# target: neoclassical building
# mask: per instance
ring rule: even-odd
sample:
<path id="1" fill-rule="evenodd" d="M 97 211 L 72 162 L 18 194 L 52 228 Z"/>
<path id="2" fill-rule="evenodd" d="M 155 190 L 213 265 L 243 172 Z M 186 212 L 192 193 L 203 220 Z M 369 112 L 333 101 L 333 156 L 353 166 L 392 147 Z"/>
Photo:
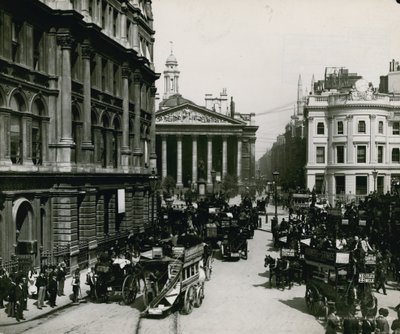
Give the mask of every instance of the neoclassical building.
<path id="1" fill-rule="evenodd" d="M 163 98 L 156 113 L 156 148 L 158 169 L 164 179 L 168 174 L 175 179 L 178 188 L 194 186 L 201 177 L 205 180 L 209 189 L 213 183 L 211 171 L 215 170 L 217 181 L 222 181 L 227 174 L 238 177 L 239 184 L 249 184 L 254 181 L 255 173 L 255 150 L 256 132 L 258 128 L 255 124 L 253 113 L 248 114 L 236 113 L 233 99 L 229 102 L 225 88 L 218 97 L 214 97 L 210 94 L 206 94 L 205 101 L 205 106 L 200 106 L 185 98 L 179 92 L 179 76 L 178 63 L 172 52 L 166 62 L 166 68 L 164 72 L 164 93 Z"/>
<path id="2" fill-rule="evenodd" d="M 63 255 L 73 269 L 93 263 L 97 249 L 107 249 L 116 240 L 126 237 L 129 231 L 140 232 L 150 225 L 151 209 L 149 180 L 152 170 L 156 168 L 155 143 L 155 81 L 159 76 L 154 72 L 153 59 L 154 32 L 151 0 L 22 0 L 0 2 L 0 257 L 6 266 L 20 260 L 37 266 Z"/>
<path id="3" fill-rule="evenodd" d="M 353 199 L 364 196 L 375 190 L 381 193 L 391 190 L 392 180 L 400 178 L 400 96 L 393 94 L 378 94 L 367 81 L 360 79 L 354 83 L 354 88 L 313 93 L 309 97 L 306 105 L 307 131 L 308 144 L 307 151 L 308 155 L 306 168 L 308 188 L 327 194 L 330 202 L 334 203 L 337 199 Z"/>

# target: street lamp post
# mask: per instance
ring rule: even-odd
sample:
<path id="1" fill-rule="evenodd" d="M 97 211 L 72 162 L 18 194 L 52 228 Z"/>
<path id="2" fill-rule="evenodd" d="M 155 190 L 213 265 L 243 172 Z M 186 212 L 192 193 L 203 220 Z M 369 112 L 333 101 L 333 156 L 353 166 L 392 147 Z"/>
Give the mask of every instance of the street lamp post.
<path id="1" fill-rule="evenodd" d="M 273 174 L 274 184 L 274 193 L 275 211 L 275 219 L 276 223 L 278 222 L 277 211 L 277 197 L 278 199 L 277 192 L 277 183 L 279 175 L 279 172 L 277 171 L 275 171 L 271 174 Z"/>
<path id="2" fill-rule="evenodd" d="M 153 228 L 154 226 L 154 201 L 156 186 L 158 177 L 155 173 L 155 171 L 153 167 L 150 177 L 149 175 L 149 178 L 150 188 L 152 195 L 152 207 L 151 222 Z"/>
<path id="3" fill-rule="evenodd" d="M 376 192 L 376 184 L 378 172 L 374 167 L 374 171 L 373 169 L 372 173 L 374 181 L 374 192 Z"/>
<path id="4" fill-rule="evenodd" d="M 216 176 L 216 172 L 213 168 L 210 173 L 211 173 L 212 183 L 212 187 L 213 185 L 212 192 L 214 196 L 215 186 Z"/>

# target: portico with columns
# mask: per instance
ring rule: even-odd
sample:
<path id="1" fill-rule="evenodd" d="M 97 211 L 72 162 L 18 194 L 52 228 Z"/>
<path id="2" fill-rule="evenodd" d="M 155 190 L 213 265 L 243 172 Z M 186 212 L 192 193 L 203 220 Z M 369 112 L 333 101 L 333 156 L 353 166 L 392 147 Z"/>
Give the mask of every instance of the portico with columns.
<path id="1" fill-rule="evenodd" d="M 158 158 L 158 169 L 163 179 L 169 175 L 173 177 L 176 181 L 177 188 L 186 188 L 196 184 L 200 178 L 206 182 L 209 189 L 213 184 L 211 171 L 216 171 L 217 181 L 223 181 L 227 174 L 238 177 L 238 183 L 242 185 L 243 181 L 251 180 L 255 173 L 254 158 L 252 146 L 255 141 L 255 132 L 248 131 L 246 122 L 229 117 L 190 103 L 185 104 L 156 113 L 156 150 Z"/>

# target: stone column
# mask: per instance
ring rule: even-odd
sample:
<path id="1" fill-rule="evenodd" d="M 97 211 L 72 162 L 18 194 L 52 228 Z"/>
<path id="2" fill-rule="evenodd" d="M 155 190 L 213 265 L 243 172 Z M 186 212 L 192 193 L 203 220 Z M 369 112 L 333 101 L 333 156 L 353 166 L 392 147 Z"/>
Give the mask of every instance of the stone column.
<path id="1" fill-rule="evenodd" d="M 197 176 L 198 178 L 197 169 L 198 169 L 197 162 L 197 135 L 193 135 L 192 138 L 192 183 L 194 186 L 197 182 Z"/>
<path id="2" fill-rule="evenodd" d="M 136 173 L 140 173 L 141 169 L 141 157 L 143 153 L 141 145 L 141 77 L 139 73 L 135 71 L 134 76 L 134 101 L 135 99 L 134 112 L 135 117 L 134 120 L 134 146 L 133 150 L 134 162 L 134 169 Z"/>
<path id="3" fill-rule="evenodd" d="M 123 98 L 122 107 L 123 111 L 122 122 L 122 136 L 121 159 L 121 163 L 123 170 L 127 172 L 129 168 L 129 159 L 131 152 L 129 145 L 129 84 L 128 79 L 129 81 L 130 69 L 125 65 L 122 69 L 122 94 Z"/>
<path id="4" fill-rule="evenodd" d="M 134 21 L 133 24 L 132 48 L 137 52 L 139 52 L 139 38 L 138 25 L 136 21 Z"/>
<path id="5" fill-rule="evenodd" d="M 127 15 L 126 17 L 127 6 L 125 2 L 121 4 L 121 8 L 122 12 L 120 15 L 120 30 L 121 36 L 120 36 L 122 44 L 125 45 L 126 45 L 127 41 Z"/>
<path id="6" fill-rule="evenodd" d="M 250 141 L 250 152 L 249 171 L 249 181 L 255 180 L 256 167 L 255 160 L 255 138 L 250 138 L 249 143 Z"/>
<path id="7" fill-rule="evenodd" d="M 92 18 L 90 17 L 89 8 L 89 0 L 80 0 L 82 1 L 81 10 L 83 17 L 84 15 L 84 20 L 87 22 L 92 22 Z M 92 10 L 93 12 L 93 7 Z"/>
<path id="8" fill-rule="evenodd" d="M 349 115 L 345 118 L 347 118 L 347 163 L 349 164 L 353 164 L 355 161 L 354 153 L 353 134 L 353 116 L 351 115 Z"/>
<path id="9" fill-rule="evenodd" d="M 177 188 L 179 188 L 183 187 L 182 178 L 182 137 L 181 135 L 177 135 Z"/>
<path id="10" fill-rule="evenodd" d="M 241 184 L 242 178 L 241 180 L 242 170 L 242 141 L 241 137 L 238 137 L 237 140 L 237 172 L 238 184 Z"/>
<path id="11" fill-rule="evenodd" d="M 155 86 L 152 86 L 150 90 L 150 109 L 152 116 L 151 115 L 150 136 L 150 170 L 156 170 L 157 168 L 157 164 L 156 145 L 156 120 L 155 115 L 156 109 L 155 102 L 155 98 L 157 90 Z"/>
<path id="12" fill-rule="evenodd" d="M 208 185 L 212 185 L 212 180 L 211 171 L 213 167 L 212 166 L 212 147 L 213 149 L 212 142 L 212 135 L 208 135 L 207 138 L 207 183 Z"/>
<path id="13" fill-rule="evenodd" d="M 72 119 L 71 86 L 71 51 L 73 40 L 70 35 L 58 35 L 58 43 L 61 45 L 62 53 L 61 87 L 60 91 L 61 95 L 61 115 L 58 115 L 61 126 L 61 132 L 59 162 L 70 163 L 71 155 L 71 146 L 73 145 L 72 132 Z"/>
<path id="14" fill-rule="evenodd" d="M 84 160 L 87 165 L 93 162 L 93 157 L 94 147 L 91 136 L 92 133 L 91 128 L 92 127 L 91 120 L 91 76 L 90 65 L 92 53 L 92 48 L 88 44 L 84 44 L 82 47 L 83 73 L 83 138 L 82 145 L 81 147 L 84 153 Z"/>
<path id="15" fill-rule="evenodd" d="M 8 133 L 9 133 L 10 123 L 10 116 L 9 114 L 2 111 L 0 111 L 0 162 L 1 166 L 10 165 L 12 164 L 10 158 L 10 141 Z"/>
<path id="16" fill-rule="evenodd" d="M 313 117 L 309 117 L 308 120 L 308 140 L 307 159 L 309 164 L 315 164 L 315 155 L 313 142 L 314 134 L 314 119 Z"/>
<path id="17" fill-rule="evenodd" d="M 167 175 L 167 136 L 165 135 L 161 135 L 162 141 L 162 179 L 164 179 Z"/>
<path id="18" fill-rule="evenodd" d="M 334 121 L 333 123 L 333 117 L 331 116 L 329 117 L 328 118 L 328 136 L 327 151 L 328 149 L 327 156 L 327 160 L 329 166 L 335 162 L 334 156 L 334 152 L 333 137 L 334 126 L 333 128 Z"/>
<path id="19" fill-rule="evenodd" d="M 376 132 L 376 115 L 370 115 L 370 159 L 370 164 L 375 164 L 377 161 L 376 144 L 375 140 Z"/>
<path id="20" fill-rule="evenodd" d="M 225 177 L 227 173 L 227 136 L 223 135 L 225 136 L 222 136 L 222 173 L 222 179 L 225 179 Z"/>

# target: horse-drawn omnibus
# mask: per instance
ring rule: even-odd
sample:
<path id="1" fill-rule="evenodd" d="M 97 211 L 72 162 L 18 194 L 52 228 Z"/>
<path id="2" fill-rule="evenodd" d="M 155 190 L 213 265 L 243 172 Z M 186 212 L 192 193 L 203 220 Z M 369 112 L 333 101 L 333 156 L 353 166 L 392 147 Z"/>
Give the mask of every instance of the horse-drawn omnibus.
<path id="1" fill-rule="evenodd" d="M 194 307 L 200 307 L 204 298 L 204 282 L 206 278 L 204 263 L 204 245 L 201 243 L 188 247 L 172 247 L 172 256 L 164 256 L 160 250 L 156 251 L 154 249 L 146 254 L 142 254 L 143 259 L 142 264 L 144 272 L 145 285 L 143 298 L 146 309 L 142 312 L 142 315 L 161 315 L 169 310 L 175 305 L 179 305 L 183 313 L 187 314 L 191 313 Z"/>
<path id="2" fill-rule="evenodd" d="M 305 274 L 306 285 L 305 302 L 310 313 L 316 316 L 327 316 L 328 308 L 328 302 L 335 304 L 338 314 L 346 315 L 350 311 L 355 311 L 356 296 L 361 300 L 365 300 L 370 297 L 375 300 L 364 313 L 375 317 L 377 308 L 376 299 L 372 294 L 370 287 L 374 282 L 374 268 L 375 260 L 373 255 L 365 255 L 362 260 L 356 263 L 352 259 L 354 255 L 349 252 L 334 250 L 326 250 L 310 247 L 305 247 Z"/>

